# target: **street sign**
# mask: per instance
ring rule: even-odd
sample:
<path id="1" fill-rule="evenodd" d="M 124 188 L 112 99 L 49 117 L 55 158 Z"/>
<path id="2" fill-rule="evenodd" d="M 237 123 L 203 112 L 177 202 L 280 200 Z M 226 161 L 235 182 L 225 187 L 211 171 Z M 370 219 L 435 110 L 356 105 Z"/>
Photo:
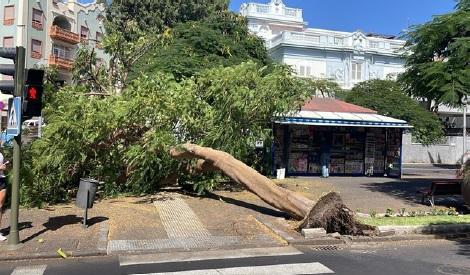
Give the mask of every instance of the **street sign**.
<path id="1" fill-rule="evenodd" d="M 9 109 L 7 125 L 7 135 L 12 136 L 17 136 L 20 134 L 21 126 L 21 97 L 14 97 L 10 105 Z"/>

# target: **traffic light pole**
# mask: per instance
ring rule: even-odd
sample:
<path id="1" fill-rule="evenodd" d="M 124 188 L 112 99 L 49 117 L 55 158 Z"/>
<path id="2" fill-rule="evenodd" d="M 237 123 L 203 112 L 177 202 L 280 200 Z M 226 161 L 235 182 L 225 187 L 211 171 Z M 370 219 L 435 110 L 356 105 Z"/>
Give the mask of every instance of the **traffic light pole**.
<path id="1" fill-rule="evenodd" d="M 18 135 L 14 138 L 13 145 L 13 180 L 11 190 L 11 201 L 10 224 L 10 230 L 8 238 L 8 244 L 11 246 L 17 246 L 19 243 L 18 218 L 19 216 L 19 194 L 20 184 L 21 150 L 21 124 L 20 126 L 20 130 Z M 25 74 L 25 47 L 17 47 L 17 59 L 15 71 L 16 71 L 15 80 L 15 86 L 14 97 L 22 97 L 23 93 L 24 82 Z M 21 112 L 21 107 L 19 111 Z"/>

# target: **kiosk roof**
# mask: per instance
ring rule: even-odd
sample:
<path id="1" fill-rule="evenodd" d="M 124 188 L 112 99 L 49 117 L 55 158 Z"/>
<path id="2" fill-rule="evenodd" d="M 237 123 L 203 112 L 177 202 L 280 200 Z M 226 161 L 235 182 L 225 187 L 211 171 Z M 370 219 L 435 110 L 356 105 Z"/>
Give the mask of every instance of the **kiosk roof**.
<path id="1" fill-rule="evenodd" d="M 360 127 L 410 128 L 413 128 L 406 121 L 380 115 L 378 115 L 376 111 L 359 106 L 334 99 L 322 98 L 313 98 L 302 107 L 301 111 L 277 120 L 276 123 L 287 124 L 318 125 L 319 126 L 337 126 Z"/>

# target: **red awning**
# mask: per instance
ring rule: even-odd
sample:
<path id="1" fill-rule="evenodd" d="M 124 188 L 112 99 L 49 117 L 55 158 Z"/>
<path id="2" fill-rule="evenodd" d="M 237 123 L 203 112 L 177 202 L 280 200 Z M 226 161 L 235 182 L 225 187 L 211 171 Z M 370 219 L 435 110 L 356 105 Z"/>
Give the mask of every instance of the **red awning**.
<path id="1" fill-rule="evenodd" d="M 376 114 L 377 112 L 373 110 L 352 104 L 339 100 L 332 98 L 313 98 L 305 104 L 301 109 L 303 111 L 309 111 L 330 112 L 353 113 L 365 113 Z"/>

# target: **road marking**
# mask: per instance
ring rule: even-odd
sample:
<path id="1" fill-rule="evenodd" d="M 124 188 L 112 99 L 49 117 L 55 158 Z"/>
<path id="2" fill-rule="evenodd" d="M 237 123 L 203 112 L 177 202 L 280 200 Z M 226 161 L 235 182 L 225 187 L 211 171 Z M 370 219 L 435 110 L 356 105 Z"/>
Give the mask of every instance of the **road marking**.
<path id="1" fill-rule="evenodd" d="M 175 197 L 173 200 L 155 201 L 154 205 L 158 208 L 161 220 L 169 238 L 171 239 L 189 237 L 197 237 L 202 238 L 211 236 L 210 232 L 207 230 L 197 216 L 185 201 L 181 198 Z"/>
<path id="2" fill-rule="evenodd" d="M 24 266 L 16 267 L 12 273 L 10 274 L 13 275 L 40 275 L 44 274 L 45 271 L 47 266 L 45 265 L 37 265 L 35 266 Z"/>
<path id="3" fill-rule="evenodd" d="M 280 256 L 299 255 L 304 253 L 292 247 L 288 246 L 288 247 L 255 248 L 248 249 L 226 250 L 207 251 L 199 252 L 187 252 L 167 253 L 163 253 L 155 255 L 141 255 L 119 256 L 119 261 L 121 266 L 137 265 L 142 264 L 152 264 L 172 262 L 199 261 L 205 260 L 224 259 L 244 258 L 259 257 Z"/>
<path id="4" fill-rule="evenodd" d="M 284 264 L 278 265 L 256 266 L 243 267 L 225 268 L 216 269 L 198 270 L 164 273 L 160 273 L 140 274 L 143 275 L 161 275 L 165 274 L 170 275 L 252 275 L 284 275 L 307 274 L 330 274 L 334 273 L 332 270 L 320 263 L 316 262 L 312 263 Z"/>

